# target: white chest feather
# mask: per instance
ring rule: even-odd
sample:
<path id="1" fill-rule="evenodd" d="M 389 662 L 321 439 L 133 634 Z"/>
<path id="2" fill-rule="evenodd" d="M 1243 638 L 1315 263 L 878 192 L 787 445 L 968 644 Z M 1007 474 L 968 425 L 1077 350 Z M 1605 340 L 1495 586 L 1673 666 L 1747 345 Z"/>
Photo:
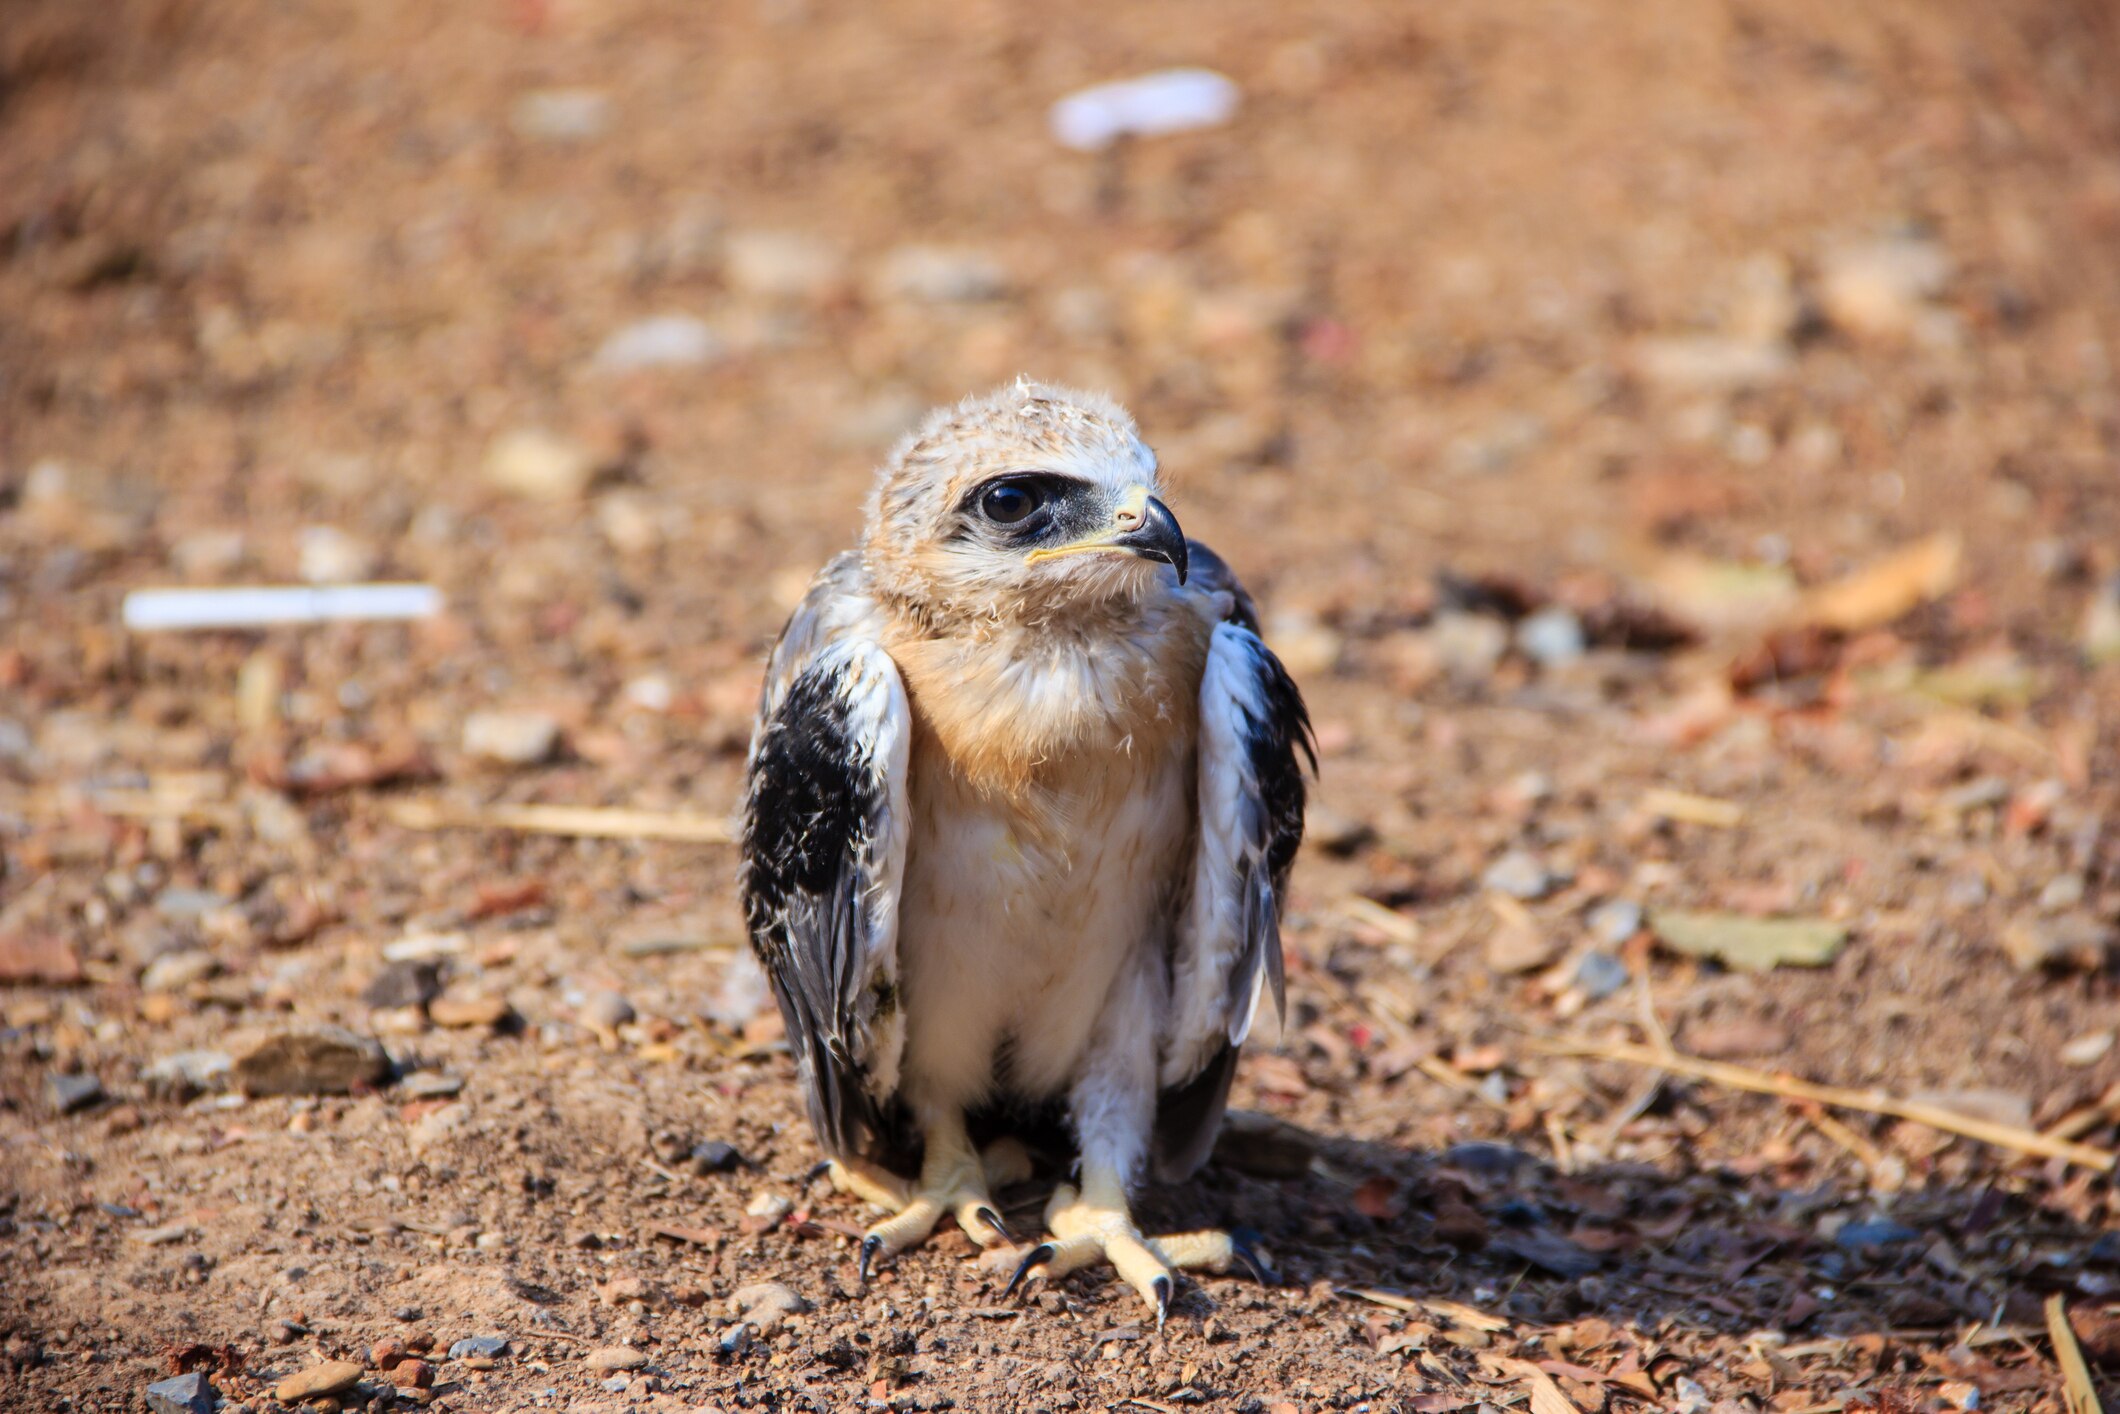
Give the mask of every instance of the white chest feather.
<path id="1" fill-rule="evenodd" d="M 1092 1032 L 1116 983 L 1161 971 L 1194 837 L 1196 713 L 1184 683 L 1188 651 L 1151 663 L 1087 665 L 1062 659 L 1051 673 L 1018 672 L 1017 731 L 1042 713 L 1063 730 L 1048 730 L 1046 752 L 1013 788 L 997 789 L 931 724 L 916 734 L 909 781 L 911 827 L 899 931 L 904 998 L 911 1018 L 903 1079 L 915 1103 L 966 1103 L 999 1085 L 1034 1097 L 1060 1092 L 1076 1074 Z"/>

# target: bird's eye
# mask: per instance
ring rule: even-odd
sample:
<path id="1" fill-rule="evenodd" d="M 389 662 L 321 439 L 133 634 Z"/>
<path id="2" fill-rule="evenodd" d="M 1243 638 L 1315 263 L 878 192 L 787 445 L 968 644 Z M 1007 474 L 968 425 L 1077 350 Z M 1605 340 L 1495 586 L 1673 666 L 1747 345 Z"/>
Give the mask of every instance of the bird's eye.
<path id="1" fill-rule="evenodd" d="M 1009 525 L 1021 522 L 1039 507 L 1042 498 L 1033 490 L 1020 484 L 1003 483 L 993 486 L 984 492 L 980 500 L 980 509 L 986 519 L 998 525 Z"/>

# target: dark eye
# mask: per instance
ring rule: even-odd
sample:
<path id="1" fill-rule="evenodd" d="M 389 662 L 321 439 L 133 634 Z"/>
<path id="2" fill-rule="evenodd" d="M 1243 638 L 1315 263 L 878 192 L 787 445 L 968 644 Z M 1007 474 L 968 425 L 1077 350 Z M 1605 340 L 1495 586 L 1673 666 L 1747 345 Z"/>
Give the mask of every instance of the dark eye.
<path id="1" fill-rule="evenodd" d="M 1023 485 L 1002 483 L 985 490 L 980 500 L 980 510 L 987 520 L 999 525 L 1008 525 L 1020 522 L 1037 510 L 1042 499 L 1036 491 Z"/>

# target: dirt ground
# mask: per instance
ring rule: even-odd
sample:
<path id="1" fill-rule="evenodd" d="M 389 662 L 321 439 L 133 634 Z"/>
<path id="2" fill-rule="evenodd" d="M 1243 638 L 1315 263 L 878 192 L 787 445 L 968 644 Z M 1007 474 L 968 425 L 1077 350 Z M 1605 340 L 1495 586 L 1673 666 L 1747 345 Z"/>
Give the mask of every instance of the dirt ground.
<path id="1" fill-rule="evenodd" d="M 2061 1296 L 2084 1354 L 2120 1390 L 2118 961 L 2120 704 L 2120 27 L 2091 2 L 1183 5 L 479 0 L 17 2 L 0 23 L 0 1405 L 48 1411 L 139 1410 L 151 1382 L 199 1370 L 229 1408 L 271 1409 L 280 1379 L 344 1357 L 361 1380 L 313 1407 L 840 1410 L 2062 1410 L 2062 1373 L 2043 1303 Z M 848 1235 L 868 1218 L 819 1182 L 777 1022 L 742 954 L 726 843 L 543 835 L 489 813 L 501 803 L 622 807 L 711 831 L 733 808 L 761 655 L 811 570 L 848 541 L 876 458 L 919 409 L 1022 373 L 1110 389 L 1133 408 L 1174 480 L 1176 513 L 1245 575 L 1317 718 L 1323 763 L 1288 929 L 1290 1022 L 1239 1074 L 1246 1120 L 1199 1182 L 1146 1199 L 1156 1221 L 1258 1228 L 1282 1282 L 1188 1285 L 1163 1331 L 1101 1274 L 1009 1301 L 954 1231 L 857 1287 Z M 430 582 L 447 610 L 416 624 L 133 635 L 118 620 L 130 589 L 310 580 Z M 1089 154 L 1057 146 L 1045 110 L 1075 87 L 1173 65 L 1212 66 L 1243 90 L 1232 122 Z M 2076 1162 L 1645 1067 L 1630 1044 L 1971 1114 Z M 1757 971 L 1706 958 L 1750 918 L 1818 954 Z M 785 1319 L 754 1309 L 765 1281 L 802 1299 Z M 1011 1221 L 1035 1227 L 1044 1190 L 1011 1193 Z"/>

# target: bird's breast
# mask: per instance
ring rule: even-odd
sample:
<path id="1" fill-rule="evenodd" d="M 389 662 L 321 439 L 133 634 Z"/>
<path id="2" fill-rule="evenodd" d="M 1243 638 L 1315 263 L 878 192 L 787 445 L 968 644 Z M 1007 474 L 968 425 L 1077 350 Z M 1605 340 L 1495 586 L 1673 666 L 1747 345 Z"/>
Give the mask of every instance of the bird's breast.
<path id="1" fill-rule="evenodd" d="M 985 794 L 1022 798 L 1028 806 L 1042 794 L 1076 795 L 1107 776 L 1120 785 L 1146 765 L 1190 753 L 1198 722 L 1198 697 L 1208 638 L 1194 614 L 1151 613 L 1124 631 L 1094 636 L 1025 630 L 943 639 L 909 636 L 886 645 L 901 671 L 915 719 L 916 753 L 928 771 L 947 773 Z"/>

